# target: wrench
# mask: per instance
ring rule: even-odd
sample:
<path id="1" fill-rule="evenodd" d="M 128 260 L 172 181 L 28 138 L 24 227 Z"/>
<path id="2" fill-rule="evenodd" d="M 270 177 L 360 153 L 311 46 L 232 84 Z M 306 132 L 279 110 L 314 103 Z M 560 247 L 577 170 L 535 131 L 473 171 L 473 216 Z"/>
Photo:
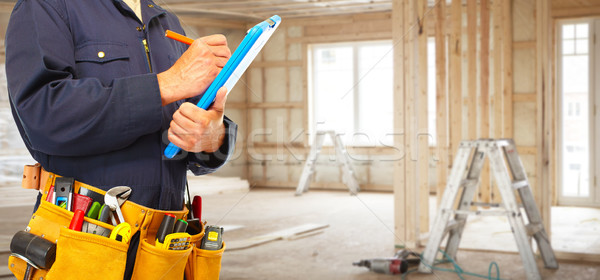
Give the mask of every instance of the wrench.
<path id="1" fill-rule="evenodd" d="M 125 222 L 120 208 L 123 203 L 127 200 L 131 193 L 131 188 L 126 186 L 118 186 L 112 188 L 106 192 L 104 199 L 106 206 L 110 207 L 111 211 L 116 214 L 119 221 L 115 220 L 114 214 L 112 217 L 112 221 L 114 225 Z"/>

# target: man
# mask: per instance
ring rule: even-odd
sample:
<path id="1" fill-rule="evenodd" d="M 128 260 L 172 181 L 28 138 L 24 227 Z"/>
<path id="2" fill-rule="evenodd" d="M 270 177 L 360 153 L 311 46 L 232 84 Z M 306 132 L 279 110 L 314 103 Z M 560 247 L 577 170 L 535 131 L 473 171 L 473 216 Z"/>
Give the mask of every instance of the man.
<path id="1" fill-rule="evenodd" d="M 15 6 L 8 26 L 6 38 L 6 67 L 12 112 L 22 138 L 33 157 L 48 171 L 106 190 L 116 186 L 128 186 L 133 189 L 129 200 L 148 207 L 163 210 L 182 210 L 187 169 L 198 175 L 212 172 L 224 164 L 234 149 L 237 125 L 222 115 L 227 95 L 225 89 L 220 90 L 212 107 L 205 111 L 193 105 L 207 88 L 231 55 L 224 35 L 214 35 L 198 39 L 191 47 L 164 37 L 165 29 L 184 33 L 177 18 L 149 0 L 133 1 L 111 0 L 80 1 L 76 0 L 19 0 Z M 185 151 L 170 161 L 161 154 L 170 140 Z M 131 254 L 127 264 L 130 271 L 132 258 Z M 131 244 L 135 248 L 138 242 L 133 238 Z"/>

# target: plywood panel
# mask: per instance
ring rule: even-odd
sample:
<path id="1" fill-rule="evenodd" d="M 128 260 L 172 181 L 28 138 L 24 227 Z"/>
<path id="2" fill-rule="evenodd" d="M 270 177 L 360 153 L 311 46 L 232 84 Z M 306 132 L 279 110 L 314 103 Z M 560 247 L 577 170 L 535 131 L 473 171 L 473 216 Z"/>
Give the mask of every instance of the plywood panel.
<path id="1" fill-rule="evenodd" d="M 289 87 L 290 95 L 290 102 L 300 102 L 304 101 L 303 88 L 303 75 L 304 75 L 302 67 L 288 67 L 289 75 L 289 81 L 290 89 Z"/>
<path id="2" fill-rule="evenodd" d="M 514 122 L 514 140 L 518 146 L 536 146 L 536 107 L 535 103 L 527 102 L 529 103 L 515 103 L 514 106 L 515 121 Z"/>
<path id="3" fill-rule="evenodd" d="M 513 51 L 514 81 L 514 93 L 528 93 L 535 92 L 536 76 L 535 67 L 536 63 L 535 56 L 535 49 L 516 49 Z"/>
<path id="4" fill-rule="evenodd" d="M 302 52 L 302 45 L 299 43 L 293 43 L 288 45 L 288 52 L 287 59 L 291 61 L 301 60 L 303 55 Z"/>
<path id="5" fill-rule="evenodd" d="M 386 162 L 374 161 L 370 168 L 370 182 L 368 182 L 372 184 L 383 185 L 392 185 L 392 177 L 390 176 L 393 172 L 393 166 Z"/>
<path id="6" fill-rule="evenodd" d="M 265 102 L 262 98 L 263 78 L 262 69 L 251 68 L 248 69 L 246 74 L 248 87 L 247 90 L 247 95 L 250 103 L 254 103 Z"/>
<path id="7" fill-rule="evenodd" d="M 267 170 L 266 175 L 267 175 L 266 180 L 271 181 L 287 181 L 288 179 L 288 169 L 284 162 L 275 160 L 276 161 L 272 161 L 268 162 L 266 170 Z"/>
<path id="8" fill-rule="evenodd" d="M 264 130 L 263 121 L 263 117 L 262 110 L 258 109 L 251 109 L 250 112 L 250 126 L 249 141 L 252 142 L 262 141 L 263 139 Z"/>
<path id="9" fill-rule="evenodd" d="M 266 74 L 265 81 L 266 83 L 265 88 L 266 92 L 265 99 L 266 102 L 287 102 L 287 77 L 286 75 L 287 69 L 282 67 L 269 67 L 264 70 L 265 76 Z"/>
<path id="10" fill-rule="evenodd" d="M 290 38 L 302 37 L 304 32 L 304 27 L 302 26 L 289 26 L 287 29 L 287 36 Z"/>
<path id="11" fill-rule="evenodd" d="M 296 143 L 302 143 L 304 138 L 304 134 L 308 133 L 303 126 L 303 109 L 290 109 L 290 115 L 288 141 Z"/>
<path id="12" fill-rule="evenodd" d="M 513 38 L 515 42 L 522 41 L 526 41 L 535 40 L 535 1 L 514 1 L 512 9 L 513 17 Z"/>
<path id="13" fill-rule="evenodd" d="M 264 61 L 281 61 L 286 59 L 285 43 L 286 41 L 286 32 L 275 32 L 263 48 L 261 52 L 264 57 Z"/>
<path id="14" fill-rule="evenodd" d="M 285 124 L 287 123 L 287 109 L 265 109 L 266 120 L 266 124 L 265 128 L 267 129 L 266 134 L 266 141 L 270 142 L 274 142 L 281 143 L 286 135 L 288 135 L 288 130 Z"/>

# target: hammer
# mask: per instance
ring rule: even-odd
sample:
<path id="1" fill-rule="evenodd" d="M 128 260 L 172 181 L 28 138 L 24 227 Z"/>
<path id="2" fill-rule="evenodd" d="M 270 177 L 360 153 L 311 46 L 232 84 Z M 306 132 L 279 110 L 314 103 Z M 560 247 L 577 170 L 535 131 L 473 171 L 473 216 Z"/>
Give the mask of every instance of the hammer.
<path id="1" fill-rule="evenodd" d="M 27 263 L 27 267 L 23 280 L 29 280 L 32 275 L 32 267 L 36 269 L 47 269 L 51 267 L 55 260 L 56 252 L 56 245 L 45 239 L 25 231 L 19 231 L 12 238 L 10 246 L 11 255 L 23 260 Z"/>

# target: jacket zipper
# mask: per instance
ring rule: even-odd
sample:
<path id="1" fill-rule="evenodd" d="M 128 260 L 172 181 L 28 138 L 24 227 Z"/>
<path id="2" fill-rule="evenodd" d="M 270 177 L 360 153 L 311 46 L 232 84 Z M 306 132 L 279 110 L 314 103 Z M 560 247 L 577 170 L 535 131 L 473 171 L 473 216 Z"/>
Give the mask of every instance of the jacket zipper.
<path id="1" fill-rule="evenodd" d="M 142 42 L 144 46 L 145 51 L 148 64 L 151 73 L 152 71 L 153 73 L 150 57 L 149 48 L 148 43 L 146 39 L 143 39 Z"/>

